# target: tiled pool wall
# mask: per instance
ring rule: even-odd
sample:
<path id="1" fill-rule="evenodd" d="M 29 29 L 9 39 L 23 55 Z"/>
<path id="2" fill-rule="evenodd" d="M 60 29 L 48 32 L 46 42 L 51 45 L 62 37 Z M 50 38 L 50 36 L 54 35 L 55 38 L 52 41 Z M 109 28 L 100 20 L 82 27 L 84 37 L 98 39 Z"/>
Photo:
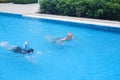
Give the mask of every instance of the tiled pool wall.
<path id="1" fill-rule="evenodd" d="M 13 17 L 20 18 L 24 18 L 30 20 L 41 21 L 45 21 L 55 23 L 61 24 L 69 26 L 74 26 L 82 28 L 86 28 L 98 30 L 103 31 L 113 32 L 116 33 L 120 33 L 120 28 L 116 26 L 117 27 L 105 26 L 93 24 L 88 24 L 76 22 L 65 21 L 59 20 L 50 19 L 44 18 L 38 18 L 26 16 L 24 16 L 20 14 L 16 14 L 10 13 L 0 12 L 0 15 L 5 16 Z M 81 27 L 81 25 L 82 25 L 82 26 Z"/>

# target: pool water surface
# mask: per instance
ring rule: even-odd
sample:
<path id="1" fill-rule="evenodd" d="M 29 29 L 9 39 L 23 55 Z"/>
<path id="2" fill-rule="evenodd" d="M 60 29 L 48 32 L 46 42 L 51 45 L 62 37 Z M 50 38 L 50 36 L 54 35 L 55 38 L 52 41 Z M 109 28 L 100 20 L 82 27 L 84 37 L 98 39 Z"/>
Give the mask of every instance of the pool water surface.
<path id="1" fill-rule="evenodd" d="M 65 22 L 42 19 L 29 18 L 18 15 L 4 14 L 0 14 L 0 80 L 120 80 L 120 34 L 112 32 L 85 28 L 82 27 L 96 26 L 95 25 L 81 24 L 77 24 Z M 30 47 L 34 49 L 34 53 L 30 55 L 26 54 L 24 54 L 14 53 L 4 48 L 3 45 L 6 44 L 18 46 L 23 46 L 24 41 L 29 41 Z M 62 46 L 58 44 L 53 44 L 48 41 L 48 38 L 66 37 L 67 32 L 72 32 L 75 39 L 74 39 L 70 41 L 63 42 L 64 46 Z"/>

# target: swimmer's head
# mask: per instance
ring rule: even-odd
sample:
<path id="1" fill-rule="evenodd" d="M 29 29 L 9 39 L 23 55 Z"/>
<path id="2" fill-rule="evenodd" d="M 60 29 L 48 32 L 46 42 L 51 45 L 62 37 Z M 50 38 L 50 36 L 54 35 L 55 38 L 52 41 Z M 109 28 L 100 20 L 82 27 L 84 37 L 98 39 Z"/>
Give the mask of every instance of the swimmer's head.
<path id="1" fill-rule="evenodd" d="M 25 45 L 29 44 L 28 41 L 25 41 L 24 44 L 27 44 Z"/>
<path id="2" fill-rule="evenodd" d="M 71 40 L 72 36 L 72 34 L 73 33 L 69 32 L 67 34 L 66 40 Z"/>
<path id="3" fill-rule="evenodd" d="M 69 32 L 68 31 L 67 36 L 72 36 L 72 34 L 73 33 Z"/>

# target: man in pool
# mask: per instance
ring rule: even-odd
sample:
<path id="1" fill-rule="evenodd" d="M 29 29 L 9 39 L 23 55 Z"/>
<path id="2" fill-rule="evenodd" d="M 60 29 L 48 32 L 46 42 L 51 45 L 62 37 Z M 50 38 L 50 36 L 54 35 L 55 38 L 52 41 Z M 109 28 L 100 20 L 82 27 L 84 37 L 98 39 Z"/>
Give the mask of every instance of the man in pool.
<path id="1" fill-rule="evenodd" d="M 26 51 L 27 50 L 20 48 L 22 47 L 13 47 L 15 48 L 11 49 L 14 53 L 21 53 L 25 54 L 28 53 L 32 53 L 34 50 L 31 48 Z"/>
<path id="2" fill-rule="evenodd" d="M 13 51 L 15 53 L 21 53 L 25 54 L 28 53 L 32 53 L 34 50 L 33 49 L 29 47 L 29 44 L 26 40 L 24 43 L 24 47 L 22 48 L 18 46 L 16 47 L 14 47 L 10 50 Z"/>

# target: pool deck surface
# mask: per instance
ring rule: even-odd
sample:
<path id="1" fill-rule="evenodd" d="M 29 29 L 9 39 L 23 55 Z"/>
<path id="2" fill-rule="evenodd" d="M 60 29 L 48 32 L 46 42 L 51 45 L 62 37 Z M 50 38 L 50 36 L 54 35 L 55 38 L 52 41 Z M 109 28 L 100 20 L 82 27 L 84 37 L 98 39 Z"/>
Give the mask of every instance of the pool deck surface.
<path id="1" fill-rule="evenodd" d="M 34 17 L 39 18 L 44 18 L 58 20 L 67 21 L 80 23 L 91 24 L 100 25 L 114 27 L 120 28 L 120 21 L 115 21 L 103 20 L 95 19 L 81 18 L 75 17 L 61 16 L 56 15 L 44 14 L 40 14 L 36 13 L 39 11 L 39 5 L 37 4 L 20 4 L 6 3 L 0 3 L 0 12 L 12 13 L 17 14 L 22 14 L 24 16 Z"/>

